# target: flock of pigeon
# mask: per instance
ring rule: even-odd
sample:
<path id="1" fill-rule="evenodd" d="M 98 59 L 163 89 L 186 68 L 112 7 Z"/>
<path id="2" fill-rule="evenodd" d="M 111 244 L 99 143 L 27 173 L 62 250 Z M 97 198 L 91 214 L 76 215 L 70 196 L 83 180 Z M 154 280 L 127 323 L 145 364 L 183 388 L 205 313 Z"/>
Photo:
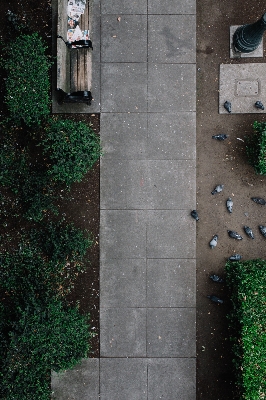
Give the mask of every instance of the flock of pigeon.
<path id="1" fill-rule="evenodd" d="M 228 113 L 231 113 L 232 109 L 232 105 L 231 102 L 227 101 L 225 101 L 224 106 L 224 107 Z M 264 110 L 264 106 L 261 101 L 256 101 L 254 105 L 255 105 L 255 107 L 259 109 Z"/>
<path id="2" fill-rule="evenodd" d="M 243 237 L 235 231 L 231 230 L 227 230 L 228 234 L 231 238 L 242 241 Z M 233 207 L 233 200 L 229 197 L 226 201 L 226 206 L 229 213 L 232 213 Z M 208 295 L 207 298 L 214 302 L 218 304 L 222 304 L 223 300 L 214 295 Z M 244 226 L 244 230 L 248 237 L 252 239 L 255 238 L 252 230 L 249 226 Z M 213 249 L 217 246 L 218 240 L 218 235 L 216 234 L 209 243 L 210 248 Z M 256 197 L 252 197 L 251 200 L 258 204 L 262 205 L 266 205 L 266 201 L 262 198 Z M 215 274 L 210 276 L 210 279 L 214 282 L 219 283 L 223 283 L 224 281 L 222 278 Z M 224 185 L 220 184 L 215 187 L 211 193 L 213 195 L 219 193 L 224 189 Z M 212 136 L 212 138 L 221 141 L 225 140 L 228 136 L 224 134 L 221 134 Z M 229 257 L 229 261 L 238 261 L 243 257 L 239 254 L 235 254 Z M 259 229 L 262 235 L 266 238 L 266 226 L 259 225 Z M 191 216 L 197 221 L 199 221 L 199 217 L 196 210 L 191 210 Z"/>

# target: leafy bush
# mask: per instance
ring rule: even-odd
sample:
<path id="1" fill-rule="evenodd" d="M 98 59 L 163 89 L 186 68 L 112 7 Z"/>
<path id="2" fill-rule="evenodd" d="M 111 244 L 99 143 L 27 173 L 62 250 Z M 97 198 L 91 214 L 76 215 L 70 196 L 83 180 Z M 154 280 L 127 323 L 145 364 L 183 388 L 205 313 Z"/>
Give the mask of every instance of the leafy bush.
<path id="1" fill-rule="evenodd" d="M 266 314 L 265 310 L 266 300 L 266 261 L 258 259 L 243 262 L 227 263 L 226 266 L 227 277 L 226 281 L 231 293 L 231 299 L 232 307 L 229 316 L 230 326 L 233 333 L 232 337 L 234 358 L 233 361 L 235 368 L 240 399 L 257 400 L 266 398 Z"/>
<path id="2" fill-rule="evenodd" d="M 246 147 L 247 154 L 249 159 L 249 161 L 254 168 L 257 174 L 266 175 L 266 123 L 264 122 L 258 123 L 260 122 L 254 121 L 253 127 L 255 131 L 252 136 L 247 138 L 248 145 Z"/>
<path id="3" fill-rule="evenodd" d="M 42 40 L 36 32 L 30 35 L 20 35 L 12 42 L 5 46 L 4 51 L 4 56 L 1 65 L 7 72 L 6 87 L 6 94 L 5 99 L 10 115 L 10 119 L 14 121 L 18 124 L 22 121 L 28 126 L 32 126 L 36 124 L 40 124 L 43 118 L 49 114 L 49 90 L 50 86 L 49 77 L 49 69 L 51 64 L 45 54 L 46 48 Z"/>
<path id="4" fill-rule="evenodd" d="M 61 301 L 51 298 L 45 308 L 35 309 L 28 307 L 20 312 L 19 319 L 11 322 L 8 342 L 3 342 L 6 346 L 1 363 L 0 371 L 1 397 L 7 400 L 19 399 L 26 400 L 31 399 L 46 400 L 50 399 L 50 373 L 51 369 L 57 371 L 64 369 L 70 368 L 76 364 L 82 358 L 86 356 L 89 349 L 89 340 L 92 336 L 89 330 L 88 319 L 88 315 L 83 316 L 79 314 L 77 307 L 73 308 L 64 305 Z"/>
<path id="5" fill-rule="evenodd" d="M 91 126 L 81 122 L 76 122 L 69 120 L 55 119 L 51 119 L 45 130 L 45 134 L 41 144 L 42 144 L 44 153 L 47 158 L 48 173 L 53 180 L 62 182 L 69 186 L 74 182 L 80 182 L 86 173 L 92 168 L 94 164 L 99 158 L 101 154 L 100 140 L 98 135 L 96 135 Z"/>
<path id="6" fill-rule="evenodd" d="M 28 234 L 24 233 L 16 250 L 0 252 L 0 288 L 4 294 L 0 307 L 0 336 L 1 344 L 0 354 L 1 358 L 0 369 L 0 398 L 7 400 L 19 399 L 26 400 L 34 398 L 42 400 L 50 400 L 50 373 L 51 369 L 58 371 L 62 369 L 70 368 L 83 357 L 87 355 L 89 348 L 89 339 L 94 335 L 90 332 L 88 321 L 90 315 L 81 315 L 76 307 L 70 307 L 66 300 L 66 295 L 70 292 L 79 273 L 85 269 L 83 264 L 86 251 L 93 244 L 87 231 L 82 231 L 71 225 L 65 225 L 61 222 L 57 224 L 51 223 L 44 225 L 42 229 L 32 229 Z"/>

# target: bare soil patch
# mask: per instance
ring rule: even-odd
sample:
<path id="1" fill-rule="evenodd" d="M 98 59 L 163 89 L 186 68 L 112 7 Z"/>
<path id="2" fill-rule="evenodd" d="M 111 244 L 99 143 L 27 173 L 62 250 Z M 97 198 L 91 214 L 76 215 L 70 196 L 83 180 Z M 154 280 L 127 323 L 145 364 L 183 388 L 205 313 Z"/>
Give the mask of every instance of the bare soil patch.
<path id="1" fill-rule="evenodd" d="M 222 0 L 214 2 L 210 0 L 198 0 L 197 5 L 197 207 L 200 219 L 197 223 L 197 384 L 197 400 L 230 400 L 236 398 L 232 370 L 230 348 L 230 332 L 228 332 L 226 316 L 229 305 L 228 295 L 224 285 L 213 283 L 208 276 L 214 272 L 224 276 L 224 266 L 228 257 L 239 252 L 244 260 L 256 258 L 265 258 L 265 240 L 259 232 L 258 225 L 266 225 L 266 208 L 251 201 L 251 197 L 266 197 L 266 178 L 255 174 L 254 170 L 248 163 L 245 151 L 245 136 L 252 134 L 252 125 L 255 120 L 265 121 L 265 114 L 218 115 L 219 66 L 222 62 L 234 64 L 264 62 L 263 58 L 254 58 L 233 60 L 229 59 L 229 26 L 255 22 L 265 11 L 265 2 L 260 0 L 256 2 Z M 205 297 L 210 294 L 215 294 L 224 300 L 224 304 L 220 305 L 212 303 Z M 227 229 L 236 230 L 244 239 L 239 241 L 229 238 Z M 255 233 L 255 240 L 249 239 L 243 229 L 244 224 L 250 226 Z M 219 237 L 217 247 L 211 251 L 208 243 L 216 233 Z M 215 141 L 211 136 L 222 133 L 229 135 L 228 139 L 223 142 Z M 234 203 L 232 215 L 226 210 L 226 200 L 230 196 Z M 224 191 L 212 196 L 211 192 L 217 184 L 224 184 Z"/>

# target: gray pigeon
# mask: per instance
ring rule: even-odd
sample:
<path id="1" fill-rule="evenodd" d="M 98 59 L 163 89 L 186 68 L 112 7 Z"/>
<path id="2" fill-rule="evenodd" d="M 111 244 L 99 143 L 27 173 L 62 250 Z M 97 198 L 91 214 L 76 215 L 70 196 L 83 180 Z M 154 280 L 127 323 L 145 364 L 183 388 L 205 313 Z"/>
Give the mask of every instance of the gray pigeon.
<path id="1" fill-rule="evenodd" d="M 261 101 L 256 101 L 255 106 L 255 107 L 259 109 L 264 110 L 264 106 Z"/>
<path id="2" fill-rule="evenodd" d="M 198 214 L 196 210 L 192 210 L 191 212 L 191 216 L 197 221 L 199 220 Z"/>
<path id="3" fill-rule="evenodd" d="M 213 135 L 212 138 L 217 140 L 219 141 L 223 141 L 228 138 L 228 135 L 224 134 L 219 134 L 217 135 Z"/>
<path id="4" fill-rule="evenodd" d="M 229 257 L 229 261 L 238 261 L 243 257 L 239 254 L 234 254 L 236 255 L 233 255 Z"/>
<path id="5" fill-rule="evenodd" d="M 228 233 L 230 237 L 238 240 L 242 240 L 244 238 L 235 231 L 228 230 Z"/>
<path id="6" fill-rule="evenodd" d="M 251 228 L 247 226 L 244 226 L 244 230 L 247 235 L 252 239 L 255 239 L 254 235 Z"/>
<path id="7" fill-rule="evenodd" d="M 212 249 L 217 246 L 218 239 L 218 235 L 214 235 L 213 239 L 211 240 L 209 244 L 211 248 Z"/>
<path id="8" fill-rule="evenodd" d="M 208 298 L 212 301 L 216 303 L 221 304 L 223 303 L 223 300 L 214 295 L 207 295 L 207 299 Z"/>
<path id="9" fill-rule="evenodd" d="M 225 109 L 230 113 L 231 113 L 231 102 L 227 101 L 225 101 L 224 106 Z"/>
<path id="10" fill-rule="evenodd" d="M 266 205 L 266 201 L 262 198 L 254 197 L 250 198 L 256 203 L 258 204 L 265 205 Z"/>
<path id="11" fill-rule="evenodd" d="M 264 226 L 260 225 L 259 228 L 260 231 L 263 236 L 266 237 L 266 226 Z"/>
<path id="12" fill-rule="evenodd" d="M 219 184 L 221 185 L 217 185 L 211 193 L 213 195 L 217 193 L 219 193 L 223 190 L 224 186 L 225 185 Z"/>
<path id="13" fill-rule="evenodd" d="M 228 213 L 232 213 L 233 203 L 232 199 L 229 197 L 226 202 L 226 206 L 228 211 L 230 212 Z"/>
<path id="14" fill-rule="evenodd" d="M 214 274 L 210 276 L 210 280 L 211 278 L 213 282 L 223 283 L 224 281 L 222 278 L 217 275 Z"/>

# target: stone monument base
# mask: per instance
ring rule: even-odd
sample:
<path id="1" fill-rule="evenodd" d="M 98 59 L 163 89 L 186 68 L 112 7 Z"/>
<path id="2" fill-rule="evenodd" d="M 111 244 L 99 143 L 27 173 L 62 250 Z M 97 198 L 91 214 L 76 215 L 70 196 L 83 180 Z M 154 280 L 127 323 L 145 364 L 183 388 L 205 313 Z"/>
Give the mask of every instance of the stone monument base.
<path id="1" fill-rule="evenodd" d="M 219 114 L 228 114 L 224 107 L 224 102 L 227 101 L 231 102 L 232 106 L 232 114 L 237 113 L 266 113 L 266 63 L 247 63 L 245 64 L 221 64 L 220 67 L 219 96 Z M 261 101 L 265 108 L 265 110 L 261 110 L 255 107 L 255 101 Z"/>

